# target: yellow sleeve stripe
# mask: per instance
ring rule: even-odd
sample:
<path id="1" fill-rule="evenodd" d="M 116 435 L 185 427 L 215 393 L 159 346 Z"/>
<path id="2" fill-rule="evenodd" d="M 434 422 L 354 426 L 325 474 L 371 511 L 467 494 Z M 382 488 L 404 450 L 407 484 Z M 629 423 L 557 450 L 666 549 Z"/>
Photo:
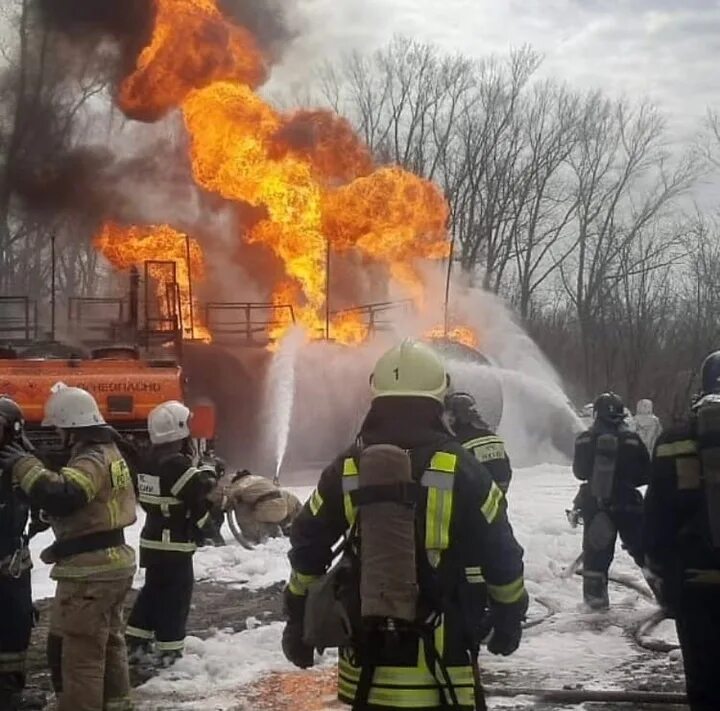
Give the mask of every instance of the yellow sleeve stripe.
<path id="1" fill-rule="evenodd" d="M 290 579 L 288 583 L 288 588 L 291 593 L 297 596 L 304 596 L 306 595 L 311 584 L 320 578 L 322 576 L 302 574 L 294 570 L 290 574 Z"/>
<path id="2" fill-rule="evenodd" d="M 656 457 L 668 457 L 693 454 L 697 452 L 697 445 L 695 441 L 691 440 L 683 440 L 675 442 L 659 445 L 656 450 Z"/>
<path id="3" fill-rule="evenodd" d="M 60 470 L 60 475 L 67 479 L 83 490 L 87 498 L 88 502 L 92 501 L 95 497 L 97 493 L 91 477 L 81 470 L 69 467 L 65 467 Z"/>
<path id="4" fill-rule="evenodd" d="M 171 493 L 173 496 L 177 496 L 193 477 L 198 471 L 195 467 L 190 467 L 184 472 L 182 476 L 178 478 L 171 488 Z"/>
<path id="5" fill-rule="evenodd" d="M 22 477 L 20 481 L 20 486 L 25 493 L 29 496 L 33 487 L 38 480 L 45 474 L 45 470 L 43 466 L 38 464 L 29 469 Z"/>
<path id="6" fill-rule="evenodd" d="M 524 581 L 522 576 L 512 582 L 504 585 L 487 585 L 488 592 L 491 598 L 498 603 L 507 604 L 511 604 L 521 600 L 525 593 Z"/>
<path id="7" fill-rule="evenodd" d="M 504 496 L 500 488 L 493 482 L 489 492 L 481 508 L 483 515 L 490 525 L 498 515 Z"/>
<path id="8" fill-rule="evenodd" d="M 475 438 L 464 442 L 463 447 L 467 449 L 471 449 L 490 444 L 505 445 L 502 439 L 496 436 L 485 436 L 483 437 Z"/>
<path id="9" fill-rule="evenodd" d="M 208 521 L 210 517 L 210 513 L 206 512 L 196 523 L 197 528 L 202 528 Z"/>
<path id="10" fill-rule="evenodd" d="M 313 515 L 313 516 L 317 516 L 323 503 L 322 497 L 317 489 L 315 489 L 312 494 L 309 500 L 309 507 Z"/>

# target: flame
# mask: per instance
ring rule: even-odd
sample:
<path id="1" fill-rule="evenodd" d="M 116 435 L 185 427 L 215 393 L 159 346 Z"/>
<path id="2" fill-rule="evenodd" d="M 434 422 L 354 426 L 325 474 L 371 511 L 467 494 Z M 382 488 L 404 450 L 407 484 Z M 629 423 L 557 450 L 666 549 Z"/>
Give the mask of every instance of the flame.
<path id="1" fill-rule="evenodd" d="M 179 107 L 190 139 L 190 155 L 194 179 L 199 186 L 228 200 L 253 206 L 259 217 L 243 236 L 248 242 L 268 246 L 284 266 L 285 278 L 273 287 L 273 303 L 293 305 L 295 320 L 307 327 L 311 337 L 322 337 L 326 330 L 327 259 L 331 252 L 357 250 L 365 257 L 385 265 L 388 272 L 420 303 L 425 289 L 415 265 L 417 259 L 441 259 L 450 253 L 447 232 L 448 206 L 440 190 L 433 184 L 398 167 L 376 169 L 369 151 L 346 120 L 327 110 L 302 110 L 285 114 L 273 108 L 253 91 L 266 79 L 264 58 L 250 33 L 223 17 L 216 0 L 155 0 L 156 18 L 150 44 L 139 54 L 135 71 L 122 82 L 118 103 L 128 115 L 153 120 L 172 108 Z M 368 335 L 359 315 L 346 313 L 334 317 L 330 337 L 345 343 L 357 343 Z M 279 337 L 292 321 L 286 315 L 271 326 L 270 337 Z"/>
<path id="2" fill-rule="evenodd" d="M 196 300 L 190 298 L 190 278 L 187 259 L 188 236 L 167 225 L 133 226 L 125 227 L 112 222 L 104 224 L 93 243 L 115 268 L 123 270 L 135 266 L 142 266 L 146 261 L 173 262 L 175 266 L 175 278 L 178 290 L 181 325 L 184 337 L 211 341 L 209 332 L 199 322 L 199 312 Z M 175 311 L 168 301 L 167 288 L 170 280 L 168 270 L 161 264 L 149 264 L 148 273 L 156 282 L 156 291 L 161 316 L 165 319 L 171 319 Z M 197 241 L 189 238 L 190 265 L 193 280 L 202 280 L 205 275 L 205 265 L 202 251 Z M 169 322 L 161 330 L 171 330 L 172 326 Z M 194 329 L 190 327 L 194 321 Z"/>
<path id="3" fill-rule="evenodd" d="M 447 340 L 473 348 L 477 348 L 479 344 L 479 339 L 476 333 L 470 328 L 466 326 L 455 326 L 447 330 L 441 325 L 437 325 L 425 333 L 425 338 Z"/>
<path id="4" fill-rule="evenodd" d="M 120 88 L 118 102 L 125 113 L 133 118 L 150 121 L 156 120 L 181 103 L 190 91 L 218 80 L 230 80 L 255 87 L 263 83 L 267 75 L 265 62 L 254 38 L 246 29 L 227 22 L 218 9 L 215 0 L 155 0 L 155 23 L 150 43 L 139 55 L 135 71 L 125 79 Z"/>

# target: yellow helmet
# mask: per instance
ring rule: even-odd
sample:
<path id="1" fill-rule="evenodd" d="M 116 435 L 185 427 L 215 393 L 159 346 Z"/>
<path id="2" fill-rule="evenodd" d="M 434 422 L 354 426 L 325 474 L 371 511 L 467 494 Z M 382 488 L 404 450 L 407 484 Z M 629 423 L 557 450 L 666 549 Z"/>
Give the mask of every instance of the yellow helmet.
<path id="1" fill-rule="evenodd" d="M 373 398 L 386 397 L 424 397 L 436 400 L 442 404 L 449 385 L 449 378 L 442 360 L 432 348 L 418 341 L 406 339 L 399 345 L 386 352 L 377 362 L 370 381 Z"/>

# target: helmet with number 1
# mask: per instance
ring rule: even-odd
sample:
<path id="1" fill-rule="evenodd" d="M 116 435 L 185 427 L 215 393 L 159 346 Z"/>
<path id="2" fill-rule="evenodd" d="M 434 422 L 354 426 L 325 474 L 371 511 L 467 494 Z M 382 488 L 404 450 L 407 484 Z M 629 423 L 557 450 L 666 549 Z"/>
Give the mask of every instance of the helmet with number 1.
<path id="1" fill-rule="evenodd" d="M 449 378 L 442 360 L 432 348 L 420 342 L 408 339 L 387 352 L 378 360 L 370 380 L 373 399 L 384 397 L 421 397 L 433 399 L 444 405 L 444 397 L 449 385 Z"/>
<path id="2" fill-rule="evenodd" d="M 68 386 L 60 382 L 51 387 L 51 394 L 45 405 L 45 411 L 42 426 L 55 427 L 61 429 L 81 429 L 102 426 L 106 424 L 95 399 L 90 393 L 81 388 Z"/>
<path id="3" fill-rule="evenodd" d="M 192 414 L 189 408 L 179 401 L 168 401 L 156 407 L 148 415 L 148 432 L 152 444 L 161 444 L 175 442 L 187 439 L 190 435 L 190 420 Z"/>

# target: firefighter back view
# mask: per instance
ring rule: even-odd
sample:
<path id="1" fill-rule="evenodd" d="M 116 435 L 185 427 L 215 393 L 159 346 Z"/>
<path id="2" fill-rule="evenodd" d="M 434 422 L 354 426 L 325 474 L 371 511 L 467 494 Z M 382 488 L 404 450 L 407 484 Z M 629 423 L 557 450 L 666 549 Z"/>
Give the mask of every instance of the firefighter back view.
<path id="1" fill-rule="evenodd" d="M 653 577 L 652 586 L 667 613 L 674 618 L 683 655 L 688 699 L 692 711 L 720 709 L 720 686 L 717 679 L 717 651 L 720 647 L 720 350 L 707 356 L 702 366 L 702 389 L 686 423 L 680 424 L 663 433 L 656 443 L 651 478 L 646 497 L 643 535 L 646 563 Z"/>
<path id="2" fill-rule="evenodd" d="M 498 487 L 507 495 L 512 475 L 512 471 L 509 458 L 506 452 L 504 442 L 484 421 L 477 410 L 477 404 L 475 399 L 471 394 L 463 392 L 454 392 L 445 397 L 446 414 L 450 428 L 454 432 L 461 444 L 486 466 Z"/>
<path id="3" fill-rule="evenodd" d="M 486 639 L 491 653 L 509 655 L 518 647 L 527 601 L 523 580 L 522 552 L 507 521 L 505 498 L 485 467 L 459 444 L 443 422 L 443 402 L 449 379 L 441 360 L 432 349 L 418 342 L 405 341 L 379 359 L 371 379 L 373 401 L 355 445 L 343 452 L 321 475 L 318 485 L 291 527 L 291 576 L 285 592 L 287 623 L 283 636 L 283 652 L 292 663 L 303 668 L 313 665 L 313 648 L 339 646 L 338 698 L 355 709 L 467 710 L 485 707 L 476 662 L 481 640 Z M 491 612 L 485 617 L 481 591 L 481 566 L 488 585 Z M 335 543 L 345 536 L 342 558 L 329 573 Z"/>
<path id="4" fill-rule="evenodd" d="M 234 474 L 228 494 L 231 504 L 234 508 L 236 519 L 242 535 L 249 543 L 256 544 L 263 542 L 270 537 L 275 537 L 281 534 L 289 514 L 288 505 L 294 503 L 269 479 L 243 470 Z"/>
<path id="5" fill-rule="evenodd" d="M 102 709 L 131 709 L 126 651 L 123 633 L 123 604 L 136 568 L 134 550 L 124 542 L 123 529 L 135 521 L 135 496 L 129 469 L 113 441 L 114 434 L 106 425 L 93 397 L 87 391 L 58 383 L 46 403 L 44 425 L 57 428 L 65 446 L 71 450 L 68 464 L 57 472 L 47 470 L 39 460 L 15 444 L 0 450 L 0 467 L 13 471 L 13 480 L 29 498 L 32 505 L 44 511 L 51 523 L 56 541 L 40 555 L 44 563 L 55 563 L 50 576 L 58 582 L 52 608 L 48 644 L 48 659 L 59 711 L 98 711 Z"/>
<path id="6" fill-rule="evenodd" d="M 210 503 L 207 498 L 213 483 L 211 467 L 195 467 L 190 430 L 191 411 L 179 401 L 169 401 L 154 408 L 148 416 L 148 433 L 153 446 L 143 469 L 138 475 L 139 500 L 147 515 L 140 539 L 140 566 L 146 569 L 145 583 L 135 602 L 126 631 L 131 663 L 143 666 L 167 666 L 182 655 L 194 581 L 192 557 L 202 536 L 199 530 L 208 514 Z"/>
<path id="7" fill-rule="evenodd" d="M 575 508 L 579 510 L 584 521 L 583 544 L 583 594 L 586 604 L 593 609 L 604 609 L 608 607 L 608 570 L 613 559 L 618 532 L 626 549 L 638 565 L 642 567 L 642 497 L 637 488 L 648 483 L 649 467 L 649 455 L 641 439 L 624 425 L 625 411 L 622 400 L 615 393 L 603 393 L 594 402 L 594 422 L 589 430 L 579 435 L 576 441 L 573 468 L 575 477 L 585 483 L 581 486 L 575 501 Z"/>
<path id="8" fill-rule="evenodd" d="M 0 474 L 0 611 L 0 709 L 44 708 L 44 704 L 31 707 L 32 700 L 23 694 L 25 683 L 25 659 L 33 624 L 33 611 L 31 587 L 31 561 L 25 532 L 30 513 L 30 503 L 24 493 L 14 484 L 11 469 L 3 469 Z M 0 395 L 0 448 L 13 443 L 30 452 L 31 448 L 24 436 L 24 418 L 20 407 L 10 398 Z"/>

